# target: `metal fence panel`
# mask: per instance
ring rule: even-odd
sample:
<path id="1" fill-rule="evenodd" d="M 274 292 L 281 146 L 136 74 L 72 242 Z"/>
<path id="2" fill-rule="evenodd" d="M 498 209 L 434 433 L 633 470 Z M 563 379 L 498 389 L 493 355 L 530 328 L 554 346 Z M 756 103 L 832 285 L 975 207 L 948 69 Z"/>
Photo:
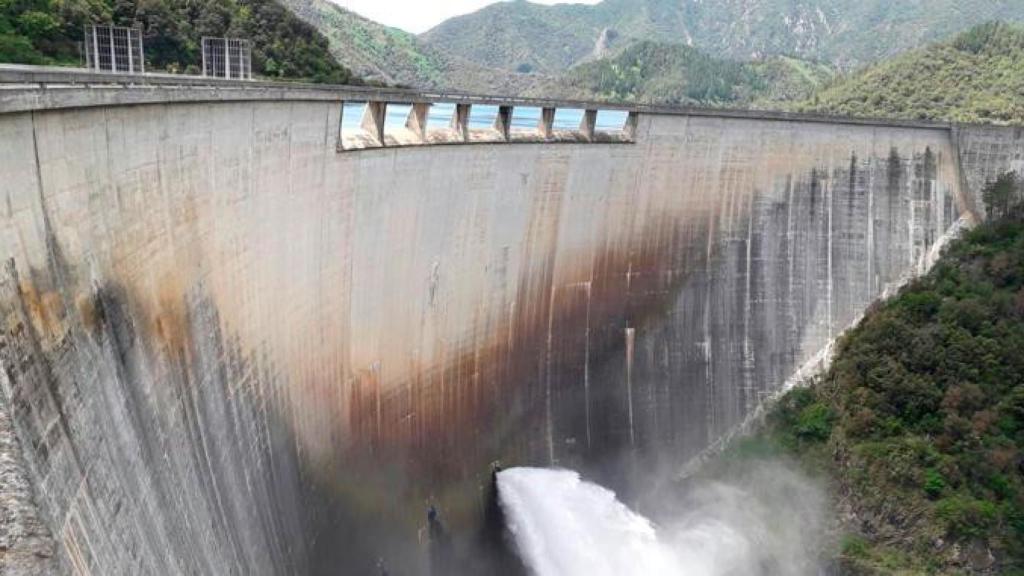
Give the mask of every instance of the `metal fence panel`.
<path id="1" fill-rule="evenodd" d="M 221 38 L 203 37 L 202 42 L 203 68 L 203 76 L 234 79 L 251 79 L 251 45 L 248 40 L 232 38 Z"/>
<path id="2" fill-rule="evenodd" d="M 85 43 L 86 65 L 91 70 L 133 74 L 145 72 L 144 54 L 141 30 L 132 28 L 101 25 L 86 26 L 85 33 Z"/>

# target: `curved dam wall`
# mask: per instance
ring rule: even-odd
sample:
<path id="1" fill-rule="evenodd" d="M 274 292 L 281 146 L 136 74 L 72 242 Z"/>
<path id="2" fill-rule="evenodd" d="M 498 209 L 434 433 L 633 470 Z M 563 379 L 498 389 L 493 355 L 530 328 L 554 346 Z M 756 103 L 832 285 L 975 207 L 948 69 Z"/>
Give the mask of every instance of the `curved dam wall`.
<path id="1" fill-rule="evenodd" d="M 103 95 L 74 94 L 75 106 L 42 106 L 0 114 L 0 180 L 3 184 L 0 247 L 8 261 L 0 281 L 1 449 L 7 450 L 0 497 L 18 505 L 0 528 L 12 569 L 18 542 L 60 571 L 91 574 L 370 573 L 378 556 L 413 574 L 423 565 L 418 535 L 427 503 L 436 503 L 454 533 L 469 533 L 480 523 L 491 462 L 571 466 L 587 470 L 624 489 L 635 475 L 676 467 L 730 429 L 851 322 L 887 287 L 921 268 L 931 247 L 956 220 L 977 211 L 949 128 L 650 111 L 639 114 L 634 143 L 474 144 L 337 152 L 340 97 L 296 97 L 284 90 L 230 101 L 180 101 L 158 94 L 131 105 L 108 103 Z"/>

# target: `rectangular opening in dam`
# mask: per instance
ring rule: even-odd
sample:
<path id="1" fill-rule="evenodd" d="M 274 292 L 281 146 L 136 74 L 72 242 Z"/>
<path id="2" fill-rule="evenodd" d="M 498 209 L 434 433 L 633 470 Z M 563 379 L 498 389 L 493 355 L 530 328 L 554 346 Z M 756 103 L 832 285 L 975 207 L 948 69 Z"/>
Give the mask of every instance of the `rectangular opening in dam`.
<path id="1" fill-rule="evenodd" d="M 412 110 L 412 104 L 396 104 L 392 103 L 387 106 L 385 117 L 385 129 L 386 133 L 390 130 L 401 128 L 405 128 L 409 114 Z"/>
<path id="2" fill-rule="evenodd" d="M 457 104 L 450 102 L 439 102 L 431 105 L 427 115 L 425 137 L 426 143 L 439 143 L 459 141 L 460 136 L 457 124 Z"/>
<path id="3" fill-rule="evenodd" d="M 541 132 L 539 127 L 542 114 L 541 108 L 528 106 L 516 106 L 512 111 L 512 115 L 510 125 L 510 133 L 513 138 L 517 136 L 522 137 L 537 137 Z"/>
<path id="4" fill-rule="evenodd" d="M 415 118 L 411 116 L 415 107 L 411 104 L 388 103 L 386 107 L 384 117 L 384 141 L 386 146 L 392 146 L 422 143 L 421 135 L 417 131 Z"/>
<path id="5" fill-rule="evenodd" d="M 498 106 L 494 105 L 476 105 L 471 108 L 469 119 L 469 128 L 472 130 L 489 129 L 493 129 L 498 115 Z"/>
<path id="6" fill-rule="evenodd" d="M 428 115 L 427 128 L 428 132 L 433 130 L 444 129 L 450 129 L 455 111 L 455 104 L 450 102 L 443 102 L 433 104 Z"/>
<path id="7" fill-rule="evenodd" d="M 340 123 L 340 138 L 341 148 L 347 150 L 377 147 L 381 146 L 380 134 L 373 116 L 374 108 L 369 102 L 353 101 L 343 102 Z"/>
<path id="8" fill-rule="evenodd" d="M 583 121 L 585 113 L 584 109 L 572 108 L 557 108 L 552 123 L 552 129 L 557 132 L 571 132 L 580 131 Z"/>
<path id="9" fill-rule="evenodd" d="M 595 125 L 595 132 L 609 134 L 622 134 L 625 130 L 626 122 L 628 118 L 628 112 L 624 110 L 597 110 Z"/>
<path id="10" fill-rule="evenodd" d="M 499 106 L 495 105 L 475 105 L 470 108 L 468 120 L 468 128 L 470 140 L 476 142 L 499 142 L 504 140 L 503 132 L 498 128 L 499 110 Z"/>

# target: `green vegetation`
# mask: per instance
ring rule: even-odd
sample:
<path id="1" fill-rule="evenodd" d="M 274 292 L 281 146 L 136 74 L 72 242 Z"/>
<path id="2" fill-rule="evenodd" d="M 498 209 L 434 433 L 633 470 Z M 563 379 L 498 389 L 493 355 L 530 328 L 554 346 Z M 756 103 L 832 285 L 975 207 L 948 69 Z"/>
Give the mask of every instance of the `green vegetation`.
<path id="1" fill-rule="evenodd" d="M 834 71 L 884 58 L 993 17 L 1024 21 L 1024 4 L 1007 0 L 936 0 L 930 3 L 856 2 L 813 0 L 794 6 L 790 0 L 699 2 L 695 0 L 606 0 L 594 6 L 565 4 L 550 6 L 520 1 L 498 2 L 474 13 L 449 20 L 419 37 L 365 19 L 326 0 L 282 0 L 290 9 L 329 38 L 332 53 L 361 76 L 383 82 L 432 89 L 451 89 L 520 96 L 612 100 L 657 104 L 692 104 L 794 109 L 834 114 L 971 121 L 1018 122 L 1024 117 L 1024 51 L 1021 30 L 1005 24 L 981 24 L 952 41 L 902 56 L 837 80 Z"/>
<path id="2" fill-rule="evenodd" d="M 300 18 L 317 29 L 328 39 L 331 51 L 338 60 L 343 62 L 362 78 L 375 80 L 392 84 L 402 84 L 433 88 L 440 86 L 443 82 L 444 58 L 435 51 L 424 45 L 412 34 L 374 22 L 342 8 L 328 0 L 281 0 L 284 4 Z"/>
<path id="3" fill-rule="evenodd" d="M 1002 218 L 1008 215 L 1016 199 L 1017 193 L 1024 185 L 1015 172 L 1009 172 L 999 176 L 995 181 L 988 184 L 983 191 L 983 198 L 989 218 Z"/>
<path id="4" fill-rule="evenodd" d="M 434 90 L 454 89 L 486 94 L 520 95 L 530 92 L 552 97 L 566 94 L 556 79 L 536 74 L 514 73 L 504 70 L 493 69 L 448 53 L 412 34 L 371 21 L 341 7 L 328 0 L 280 0 L 300 18 L 317 29 L 329 40 L 331 52 L 357 75 L 369 81 Z"/>
<path id="5" fill-rule="evenodd" d="M 831 369 L 811 387 L 792 390 L 771 411 L 764 432 L 739 442 L 727 454 L 732 457 L 754 454 L 785 455 L 797 459 L 809 472 L 827 478 L 837 502 L 835 514 L 842 533 L 836 546 L 846 574 L 912 574 L 1019 573 L 1024 567 L 1024 262 L 1024 207 L 1003 197 L 1022 198 L 1017 177 L 1004 176 L 988 185 L 985 196 L 1001 203 L 990 210 L 1001 218 L 980 226 L 951 245 L 931 273 L 903 289 L 899 295 L 874 307 L 858 326 L 841 338 Z"/>
<path id="6" fill-rule="evenodd" d="M 1024 21 L 1024 4 L 1018 0 L 941 0 L 895 2 L 891 0 L 742 0 L 720 1 L 694 0 L 607 0 L 591 6 L 568 4 L 546 6 L 523 1 L 499 2 L 471 14 L 448 20 L 421 36 L 427 44 L 457 57 L 487 67 L 511 71 L 526 69 L 545 74 L 560 73 L 593 57 L 598 46 L 612 55 L 636 42 L 649 41 L 689 45 L 721 58 L 744 60 L 786 56 L 827 63 L 846 70 L 886 58 L 967 29 L 988 20 Z M 603 46 L 599 39 L 614 36 L 609 46 Z"/>
<path id="7" fill-rule="evenodd" d="M 352 80 L 350 73 L 329 54 L 326 40 L 315 29 L 301 21 L 276 0 L 213 0 L 201 2 L 188 2 L 181 0 L 0 0 L 0 61 L 9 63 L 78 65 L 82 60 L 79 47 L 85 26 L 96 23 L 135 26 L 143 31 L 148 69 L 172 72 L 197 72 L 201 57 L 200 41 L 203 36 L 233 36 L 250 39 L 253 45 L 253 70 L 255 74 L 280 78 L 302 79 L 320 82 L 344 83 Z"/>
<path id="8" fill-rule="evenodd" d="M 592 50 L 600 32 L 592 26 L 587 17 L 592 8 L 573 5 L 565 5 L 550 7 L 523 1 L 494 3 L 472 14 L 450 19 L 419 37 L 428 45 L 467 62 L 471 62 L 483 67 L 508 71 L 523 70 L 548 74 L 562 72 L 588 55 Z"/>
<path id="9" fill-rule="evenodd" d="M 651 103 L 686 104 L 747 104 L 760 99 L 776 100 L 805 97 L 832 77 L 827 67 L 787 58 L 777 58 L 764 62 L 751 63 L 718 59 L 685 45 L 643 42 L 631 46 L 616 56 L 591 62 L 577 67 L 568 74 L 567 82 L 578 89 L 583 96 L 611 100 Z"/>
<path id="10" fill-rule="evenodd" d="M 796 108 L 802 110 L 844 115 L 1024 124 L 1024 28 L 999 22 L 992 22 L 975 27 L 951 40 L 905 54 L 836 82 Z"/>

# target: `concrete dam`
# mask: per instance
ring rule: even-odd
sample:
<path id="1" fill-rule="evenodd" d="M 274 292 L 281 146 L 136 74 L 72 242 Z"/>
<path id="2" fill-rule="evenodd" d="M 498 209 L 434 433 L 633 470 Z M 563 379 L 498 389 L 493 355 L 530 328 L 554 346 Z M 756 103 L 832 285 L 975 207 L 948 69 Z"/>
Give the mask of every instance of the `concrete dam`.
<path id="1" fill-rule="evenodd" d="M 1001 172 L 1024 169 L 1024 130 L 1012 128 L 813 117 L 777 113 L 631 107 L 625 132 L 605 139 L 586 126 L 562 135 L 551 129 L 549 109 L 596 107 L 586 103 L 525 101 L 367 89 L 0 69 L 0 180 L 2 184 L 0 304 L 0 572 L 98 574 L 375 574 L 378 558 L 387 558 L 395 574 L 422 574 L 424 511 L 436 505 L 463 551 L 471 548 L 487 519 L 492 462 L 580 469 L 622 492 L 653 471 L 674 470 L 734 427 L 850 324 L 886 289 L 922 270 L 935 245 L 953 225 L 982 219 L 981 188 Z M 348 150 L 341 140 L 342 110 L 347 101 L 366 101 L 370 126 L 390 102 L 413 105 L 407 134 L 390 140 L 382 132 Z M 451 134 L 424 139 L 421 120 L 428 104 L 445 101 L 457 106 Z M 517 106 L 538 106 L 548 127 L 516 140 L 502 123 Z M 483 135 L 459 120 L 481 105 L 498 106 L 498 123 Z"/>

